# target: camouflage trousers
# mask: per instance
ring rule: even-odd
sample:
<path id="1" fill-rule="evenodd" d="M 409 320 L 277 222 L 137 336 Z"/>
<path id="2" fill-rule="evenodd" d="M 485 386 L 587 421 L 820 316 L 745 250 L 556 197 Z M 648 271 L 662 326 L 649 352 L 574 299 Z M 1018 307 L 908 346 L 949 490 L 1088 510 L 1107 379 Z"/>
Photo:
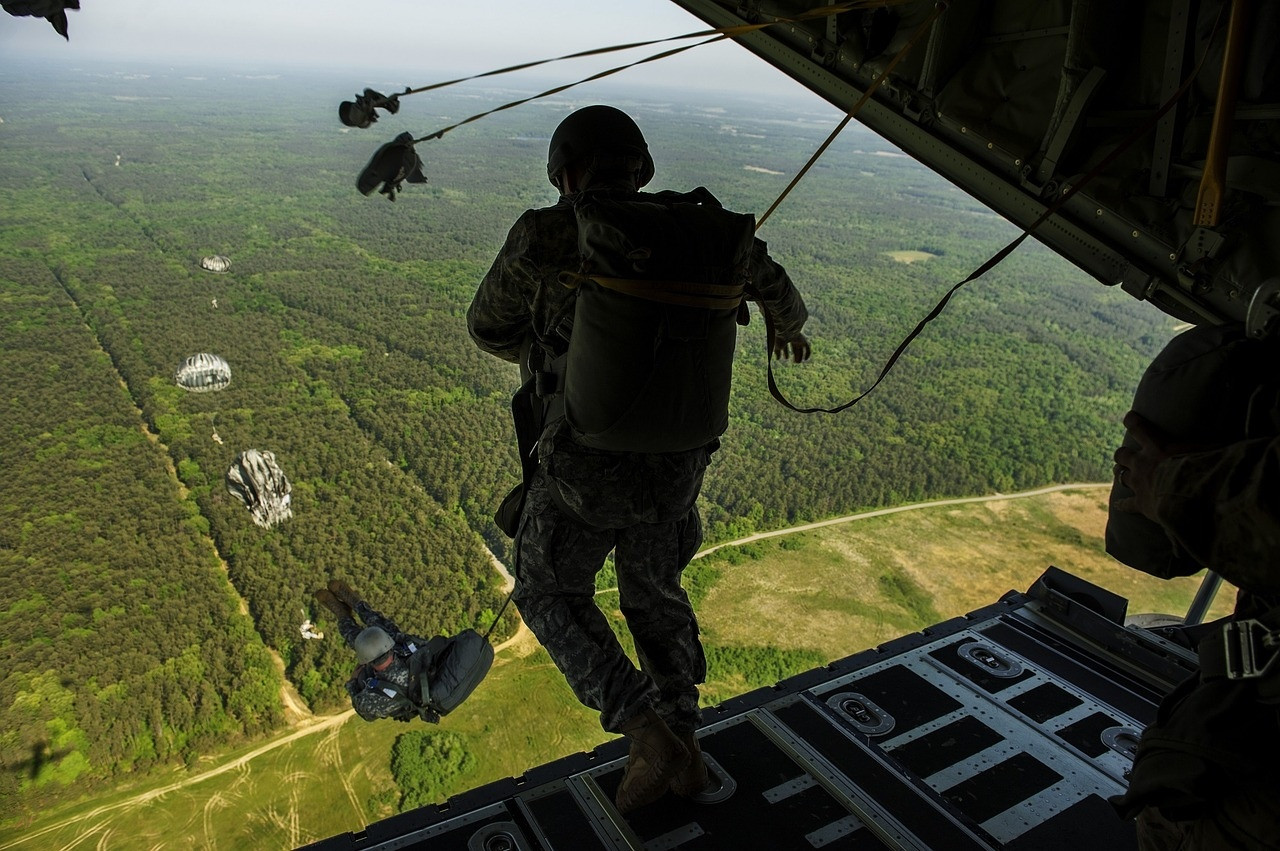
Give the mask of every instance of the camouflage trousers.
<path id="1" fill-rule="evenodd" d="M 517 563 L 514 599 L 526 623 L 542 643 L 580 701 L 599 712 L 602 728 L 615 732 L 632 717 L 651 707 L 677 732 L 693 731 L 699 722 L 697 685 L 705 680 L 706 662 L 693 609 L 680 583 L 681 574 L 702 542 L 701 522 L 695 504 L 710 453 L 705 448 L 666 456 L 598 452 L 563 437 L 553 443 L 544 435 L 542 463 L 530 484 L 517 538 Z M 621 610 L 635 644 L 639 668 L 629 659 L 595 600 L 595 578 L 609 552 L 614 551 Z"/>

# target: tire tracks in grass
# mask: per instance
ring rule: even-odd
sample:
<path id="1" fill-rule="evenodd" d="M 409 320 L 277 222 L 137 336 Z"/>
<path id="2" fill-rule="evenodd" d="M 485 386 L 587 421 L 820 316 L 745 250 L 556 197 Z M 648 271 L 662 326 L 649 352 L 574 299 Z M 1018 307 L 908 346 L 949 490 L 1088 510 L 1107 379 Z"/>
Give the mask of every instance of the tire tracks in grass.
<path id="1" fill-rule="evenodd" d="M 269 752 L 306 736 L 325 731 L 339 726 L 356 715 L 353 709 L 335 715 L 319 717 L 316 721 L 267 743 L 218 767 L 139 794 L 121 801 L 101 805 L 83 814 L 71 816 L 0 845 L 0 851 L 26 846 L 44 848 L 49 846 L 38 844 L 27 844 L 78 822 L 87 821 L 119 810 L 138 807 L 159 799 L 172 792 L 189 787 L 229 772 L 243 769 L 247 775 L 250 761 Z M 72 847 L 90 833 L 102 829 L 102 824 L 88 830 L 68 848 Z"/>

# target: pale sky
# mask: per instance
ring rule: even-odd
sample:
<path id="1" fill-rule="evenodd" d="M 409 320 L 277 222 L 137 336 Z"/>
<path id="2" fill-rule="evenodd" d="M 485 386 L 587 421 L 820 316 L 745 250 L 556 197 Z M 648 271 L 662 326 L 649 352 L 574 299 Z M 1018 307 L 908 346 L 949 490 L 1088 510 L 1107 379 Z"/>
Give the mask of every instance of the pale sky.
<path id="1" fill-rule="evenodd" d="M 43 19 L 0 14 L 0 69 L 42 58 L 67 63 L 112 60 L 266 68 L 289 68 L 417 74 L 409 86 L 593 48 L 682 34 L 708 28 L 669 0 L 316 0 L 81 0 L 81 10 L 68 12 L 71 42 L 65 42 Z M 697 48 L 682 55 L 627 71 L 611 79 L 629 84 L 657 83 L 748 93 L 755 91 L 813 98 L 806 90 L 744 49 L 728 42 Z M 567 81 L 674 46 L 661 46 L 560 63 L 526 74 L 528 79 Z M 521 78 L 513 75 L 502 79 L 518 88 Z"/>

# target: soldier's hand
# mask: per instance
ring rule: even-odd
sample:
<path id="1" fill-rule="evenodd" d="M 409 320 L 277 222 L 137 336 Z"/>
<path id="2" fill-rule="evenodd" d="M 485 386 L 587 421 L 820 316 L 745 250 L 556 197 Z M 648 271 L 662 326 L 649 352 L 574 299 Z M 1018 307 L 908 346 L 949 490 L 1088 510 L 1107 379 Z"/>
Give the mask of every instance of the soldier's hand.
<path id="1" fill-rule="evenodd" d="M 775 339 L 773 349 L 772 356 L 780 360 L 792 360 L 796 363 L 801 363 L 809 359 L 811 355 L 811 346 L 805 334 L 801 333 L 789 339 Z"/>

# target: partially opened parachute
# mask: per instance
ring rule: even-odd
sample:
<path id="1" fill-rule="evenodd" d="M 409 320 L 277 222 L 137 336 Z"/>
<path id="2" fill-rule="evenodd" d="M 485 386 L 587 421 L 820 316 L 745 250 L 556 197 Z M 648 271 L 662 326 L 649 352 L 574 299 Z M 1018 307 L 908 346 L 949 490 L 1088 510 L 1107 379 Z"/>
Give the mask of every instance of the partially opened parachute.
<path id="1" fill-rule="evenodd" d="M 291 517 L 291 487 L 285 475 L 278 465 L 273 452 L 250 449 L 238 455 L 226 475 L 226 484 L 229 492 L 239 500 L 249 509 L 256 524 L 267 528 Z"/>
<path id="2" fill-rule="evenodd" d="M 201 263 L 201 267 L 208 271 L 217 272 L 225 272 L 229 270 L 231 263 L 230 259 L 222 255 L 216 255 L 202 258 Z"/>
<path id="3" fill-rule="evenodd" d="M 200 393 L 223 389 L 230 383 L 231 375 L 229 364 L 220 356 L 207 353 L 200 353 L 187 358 L 178 369 L 175 375 L 176 383 L 188 391 Z"/>

